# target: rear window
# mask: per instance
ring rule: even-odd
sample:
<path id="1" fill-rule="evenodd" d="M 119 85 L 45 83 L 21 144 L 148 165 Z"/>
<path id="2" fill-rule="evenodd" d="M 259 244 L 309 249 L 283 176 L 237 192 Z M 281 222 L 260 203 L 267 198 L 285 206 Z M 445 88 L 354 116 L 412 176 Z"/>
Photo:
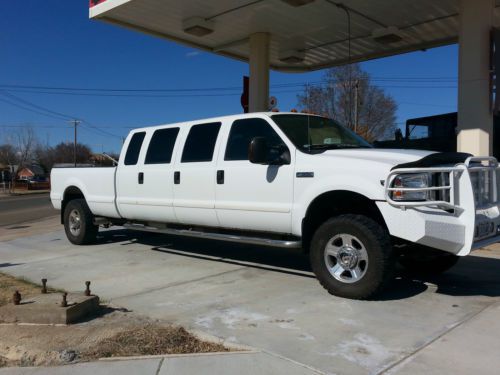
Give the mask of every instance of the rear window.
<path id="1" fill-rule="evenodd" d="M 137 164 L 137 163 L 142 145 L 145 136 L 145 132 L 138 132 L 133 135 L 129 143 L 124 162 L 125 165 L 133 165 Z"/>
<path id="2" fill-rule="evenodd" d="M 179 128 L 167 128 L 165 129 L 159 129 L 154 132 L 148 147 L 148 150 L 146 155 L 145 164 L 167 164 L 171 162 L 172 155 L 176 140 L 179 132 Z"/>
<path id="3" fill-rule="evenodd" d="M 212 160 L 215 146 L 220 128 L 221 124 L 219 121 L 214 123 L 210 123 L 197 125 L 192 126 L 187 137 L 182 155 L 181 162 L 185 163 L 188 162 L 208 162 Z"/>

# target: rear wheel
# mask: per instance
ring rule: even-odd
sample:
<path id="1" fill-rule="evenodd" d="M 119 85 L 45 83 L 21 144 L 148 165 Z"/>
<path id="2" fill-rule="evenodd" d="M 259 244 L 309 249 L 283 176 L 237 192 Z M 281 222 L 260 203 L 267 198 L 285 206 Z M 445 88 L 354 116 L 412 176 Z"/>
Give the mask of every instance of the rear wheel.
<path id="1" fill-rule="evenodd" d="M 386 230 L 370 218 L 360 215 L 341 215 L 327 221 L 319 227 L 312 239 L 310 255 L 311 265 L 321 285 L 331 294 L 352 299 L 368 299 L 380 293 L 393 276 L 394 258 L 389 235 Z"/>
<path id="2" fill-rule="evenodd" d="M 399 259 L 399 263 L 406 269 L 411 272 L 417 274 L 438 275 L 450 269 L 459 261 L 460 257 L 453 254 L 423 246 L 414 246 L 402 253 Z"/>
<path id="3" fill-rule="evenodd" d="M 83 199 L 76 199 L 69 202 L 66 206 L 64 212 L 64 226 L 67 238 L 72 243 L 78 245 L 88 244 L 95 241 L 98 231 L 98 226 L 93 224 L 93 216 L 85 200 Z"/>

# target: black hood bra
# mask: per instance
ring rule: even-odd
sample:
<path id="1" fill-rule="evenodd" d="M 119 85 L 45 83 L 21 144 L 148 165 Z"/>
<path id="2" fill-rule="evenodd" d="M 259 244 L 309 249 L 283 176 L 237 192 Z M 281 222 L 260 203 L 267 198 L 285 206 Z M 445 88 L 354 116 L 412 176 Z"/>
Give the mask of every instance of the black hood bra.
<path id="1" fill-rule="evenodd" d="M 438 165 L 449 164 L 457 164 L 465 162 L 467 158 L 473 156 L 469 153 L 457 152 L 443 152 L 431 154 L 420 159 L 412 162 L 395 165 L 391 170 L 402 168 L 425 168 L 434 167 Z"/>

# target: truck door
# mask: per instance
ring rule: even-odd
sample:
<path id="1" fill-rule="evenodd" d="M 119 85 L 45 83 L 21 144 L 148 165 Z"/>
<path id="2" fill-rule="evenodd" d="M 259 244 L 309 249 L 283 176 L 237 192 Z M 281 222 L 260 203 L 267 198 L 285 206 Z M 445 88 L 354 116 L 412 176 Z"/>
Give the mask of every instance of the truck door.
<path id="1" fill-rule="evenodd" d="M 141 131 L 133 134 L 125 145 L 117 167 L 116 180 L 116 201 L 121 216 L 128 219 L 135 219 L 137 200 L 137 189 L 139 181 L 138 161 L 142 146 L 146 133 L 147 132 Z"/>
<path id="2" fill-rule="evenodd" d="M 179 222 L 185 224 L 201 225 L 214 227 L 219 225 L 215 209 L 215 176 L 216 160 L 220 143 L 218 135 L 221 127 L 221 122 L 208 123 L 192 125 L 184 141 L 182 152 L 178 153 L 173 175 L 174 187 L 174 212 Z"/>
<path id="3" fill-rule="evenodd" d="M 222 146 L 218 159 L 216 175 L 217 179 L 216 190 L 216 212 L 222 227 L 286 233 L 291 233 L 291 211 L 293 199 L 293 179 L 295 155 L 291 154 L 291 163 L 283 165 L 268 165 L 252 164 L 248 159 L 248 148 L 251 140 L 255 137 L 265 137 L 271 150 L 280 153 L 291 150 L 273 127 L 264 118 L 244 118 L 225 124 L 224 134 L 227 140 L 225 150 Z"/>
<path id="4" fill-rule="evenodd" d="M 144 157 L 139 160 L 138 167 L 139 178 L 137 188 L 137 205 L 134 215 L 134 219 L 156 221 L 166 223 L 174 223 L 177 221 L 174 213 L 173 202 L 173 177 L 174 173 L 173 156 L 177 149 L 176 144 L 180 128 L 178 127 L 168 127 L 161 129 L 156 129 L 150 136 L 149 142 L 145 141 L 144 149 L 147 144 L 147 150 Z"/>

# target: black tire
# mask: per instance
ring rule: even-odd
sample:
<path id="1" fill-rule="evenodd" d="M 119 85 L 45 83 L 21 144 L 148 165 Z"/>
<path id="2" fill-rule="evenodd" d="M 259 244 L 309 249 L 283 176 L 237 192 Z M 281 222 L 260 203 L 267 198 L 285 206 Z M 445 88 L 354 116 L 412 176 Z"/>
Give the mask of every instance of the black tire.
<path id="1" fill-rule="evenodd" d="M 393 279 L 395 260 L 389 235 L 387 230 L 373 220 L 365 216 L 349 214 L 331 218 L 319 227 L 312 238 L 310 250 L 310 260 L 312 268 L 321 285 L 332 295 L 353 299 L 370 299 L 380 293 L 388 283 Z M 354 250 L 355 257 L 341 257 L 340 255 L 345 254 L 345 250 L 339 250 L 339 266 L 347 260 L 352 268 L 352 259 L 354 258 L 362 271 L 362 276 L 358 279 L 347 269 L 340 275 L 335 276 L 329 271 L 334 269 L 330 265 L 338 259 L 326 254 L 327 246 L 334 246 L 338 248 L 341 244 L 335 244 L 341 235 L 346 238 L 351 238 L 352 248 L 358 249 L 360 243 L 366 260 L 363 267 L 362 255 Z M 339 279 L 347 279 L 351 273 L 351 281 L 347 282 Z M 344 243 L 339 249 L 345 249 Z"/>
<path id="2" fill-rule="evenodd" d="M 93 215 L 84 199 L 74 199 L 67 203 L 64 212 L 64 226 L 67 238 L 72 243 L 76 245 L 83 245 L 93 243 L 96 239 L 98 231 L 98 226 L 93 224 Z M 75 211 L 79 218 L 79 229 L 72 228 L 72 223 L 70 217 Z"/>
<path id="3" fill-rule="evenodd" d="M 459 261 L 460 257 L 446 252 L 423 246 L 409 246 L 411 247 L 402 253 L 399 258 L 399 263 L 408 271 L 413 274 L 434 275 L 438 275 L 445 272 L 454 266 Z"/>

